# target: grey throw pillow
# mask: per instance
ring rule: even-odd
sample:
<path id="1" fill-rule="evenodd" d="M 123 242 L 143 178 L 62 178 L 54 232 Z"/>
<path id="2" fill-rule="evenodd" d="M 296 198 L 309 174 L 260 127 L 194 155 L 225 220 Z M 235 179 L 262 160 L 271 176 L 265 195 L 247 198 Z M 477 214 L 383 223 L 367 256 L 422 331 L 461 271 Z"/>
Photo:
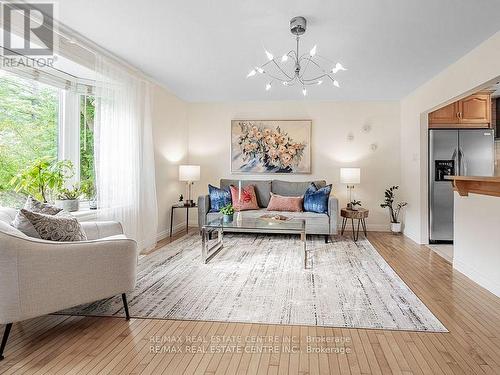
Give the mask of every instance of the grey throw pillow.
<path id="1" fill-rule="evenodd" d="M 63 210 L 50 204 L 41 202 L 40 202 L 29 195 L 24 205 L 24 209 L 32 212 L 45 214 L 50 215 L 55 215 Z M 41 238 L 33 225 L 27 217 L 19 210 L 11 225 L 26 235 L 30 237 Z"/>
<path id="2" fill-rule="evenodd" d="M 55 215 L 50 215 L 28 211 L 24 209 L 21 209 L 21 213 L 29 220 L 42 239 L 54 241 L 78 241 L 87 240 L 86 234 L 77 219 L 69 214 L 64 212 L 61 212 Z"/>

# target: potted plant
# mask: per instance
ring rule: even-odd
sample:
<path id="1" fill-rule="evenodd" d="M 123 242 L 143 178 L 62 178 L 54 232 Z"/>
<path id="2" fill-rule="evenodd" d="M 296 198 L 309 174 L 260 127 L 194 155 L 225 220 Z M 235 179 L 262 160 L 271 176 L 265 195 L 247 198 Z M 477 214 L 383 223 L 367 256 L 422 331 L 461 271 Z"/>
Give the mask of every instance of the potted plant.
<path id="1" fill-rule="evenodd" d="M 353 211 L 357 211 L 358 209 L 357 210 L 356 206 L 360 206 L 361 208 L 361 201 L 355 200 L 354 200 L 347 204 L 347 208 Z"/>
<path id="2" fill-rule="evenodd" d="M 223 222 L 225 223 L 229 223 L 233 221 L 234 211 L 235 213 L 234 207 L 231 205 L 233 204 L 228 204 L 220 209 L 220 213 L 223 215 Z"/>
<path id="3" fill-rule="evenodd" d="M 56 207 L 62 208 L 64 210 L 70 212 L 78 211 L 79 207 L 79 198 L 81 195 L 81 191 L 79 186 L 74 186 L 71 189 L 67 188 L 60 188 L 58 191 L 57 198 L 55 202 Z"/>
<path id="4" fill-rule="evenodd" d="M 393 186 L 385 190 L 385 197 L 384 202 L 380 206 L 383 208 L 388 208 L 389 210 L 391 222 L 391 231 L 394 233 L 401 233 L 401 223 L 399 220 L 399 216 L 403 207 L 407 206 L 407 202 L 400 202 L 395 205 L 394 200 L 395 202 L 395 192 L 400 186 Z"/>
<path id="5" fill-rule="evenodd" d="M 53 198 L 53 194 L 63 187 L 64 181 L 73 176 L 74 174 L 73 164 L 68 160 L 62 160 L 58 161 L 48 157 L 39 158 L 17 175 L 12 178 L 10 182 L 16 192 L 20 192 L 27 195 L 30 195 L 37 199 L 46 203 Z"/>
<path id="6" fill-rule="evenodd" d="M 81 193 L 89 202 L 89 207 L 92 211 L 93 210 L 97 209 L 96 188 L 93 180 L 88 179 L 82 182 L 81 181 L 80 189 Z"/>

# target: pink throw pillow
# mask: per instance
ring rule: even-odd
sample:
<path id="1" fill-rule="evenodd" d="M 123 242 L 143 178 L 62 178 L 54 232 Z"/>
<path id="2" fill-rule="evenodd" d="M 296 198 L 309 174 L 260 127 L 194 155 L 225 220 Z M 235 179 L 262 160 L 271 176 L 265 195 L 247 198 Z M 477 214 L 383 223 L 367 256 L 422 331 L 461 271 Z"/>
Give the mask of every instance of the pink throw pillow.
<path id="1" fill-rule="evenodd" d="M 255 210 L 259 209 L 256 196 L 255 190 L 253 185 L 249 185 L 242 188 L 241 195 L 241 200 L 242 201 L 238 202 L 239 191 L 238 187 L 230 186 L 233 207 L 238 211 L 251 210 Z"/>
<path id="2" fill-rule="evenodd" d="M 271 197 L 267 209 L 269 211 L 280 211 L 299 212 L 303 212 L 303 196 L 295 197 L 290 197 L 282 196 L 275 194 L 271 193 Z"/>

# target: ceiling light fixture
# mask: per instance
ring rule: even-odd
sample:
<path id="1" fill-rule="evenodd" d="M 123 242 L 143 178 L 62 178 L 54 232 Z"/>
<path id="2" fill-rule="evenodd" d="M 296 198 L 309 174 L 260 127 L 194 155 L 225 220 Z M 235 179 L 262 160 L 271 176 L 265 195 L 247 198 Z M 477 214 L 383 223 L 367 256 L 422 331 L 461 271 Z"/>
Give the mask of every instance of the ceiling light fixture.
<path id="1" fill-rule="evenodd" d="M 290 30 L 296 39 L 296 50 L 291 50 L 280 58 L 281 65 L 275 58 L 273 54 L 266 49 L 265 52 L 268 61 L 260 66 L 253 69 L 248 73 L 247 78 L 255 76 L 257 72 L 268 76 L 272 80 L 266 86 L 266 91 L 270 91 L 273 80 L 280 82 L 285 86 L 292 86 L 297 85 L 301 87 L 303 95 L 307 95 L 306 86 L 317 85 L 321 85 L 324 79 L 329 79 L 335 87 L 340 87 L 339 82 L 335 79 L 333 75 L 341 71 L 347 70 L 342 64 L 338 62 L 332 67 L 325 69 L 320 64 L 321 60 L 330 66 L 334 63 L 326 58 L 317 54 L 317 45 L 313 46 L 309 53 L 299 55 L 299 45 L 300 37 L 305 33 L 307 22 L 304 17 L 299 16 L 291 19 L 290 24 Z M 293 64 L 292 67 L 290 63 L 286 64 L 290 59 Z"/>

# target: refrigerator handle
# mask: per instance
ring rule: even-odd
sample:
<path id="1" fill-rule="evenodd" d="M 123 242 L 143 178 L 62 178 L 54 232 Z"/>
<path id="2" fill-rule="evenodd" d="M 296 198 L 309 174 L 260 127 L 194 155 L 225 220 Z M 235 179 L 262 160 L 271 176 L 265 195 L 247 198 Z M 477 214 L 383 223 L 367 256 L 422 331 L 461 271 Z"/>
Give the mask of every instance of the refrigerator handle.
<path id="1" fill-rule="evenodd" d="M 451 158 L 452 158 L 454 162 L 455 168 L 454 174 L 457 175 L 459 175 L 459 168 L 458 159 L 457 154 L 458 156 L 457 148 L 456 148 L 453 153 Z"/>
<path id="2" fill-rule="evenodd" d="M 462 176 L 467 176 L 467 160 L 464 153 L 460 147 L 459 146 L 458 153 L 459 162 L 460 174 Z"/>

